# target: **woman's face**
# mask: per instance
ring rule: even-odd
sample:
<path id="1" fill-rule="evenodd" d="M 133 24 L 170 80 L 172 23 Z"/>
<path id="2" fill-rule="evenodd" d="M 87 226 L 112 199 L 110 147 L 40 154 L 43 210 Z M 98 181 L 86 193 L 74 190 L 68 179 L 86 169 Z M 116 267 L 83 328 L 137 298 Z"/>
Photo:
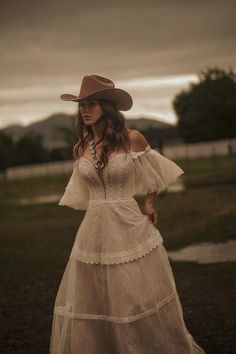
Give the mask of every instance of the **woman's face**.
<path id="1" fill-rule="evenodd" d="M 79 102 L 79 109 L 82 116 L 83 120 L 86 125 L 92 125 L 96 123 L 100 118 L 102 115 L 103 111 L 97 100 L 93 99 L 89 99 L 87 100 L 83 100 Z"/>

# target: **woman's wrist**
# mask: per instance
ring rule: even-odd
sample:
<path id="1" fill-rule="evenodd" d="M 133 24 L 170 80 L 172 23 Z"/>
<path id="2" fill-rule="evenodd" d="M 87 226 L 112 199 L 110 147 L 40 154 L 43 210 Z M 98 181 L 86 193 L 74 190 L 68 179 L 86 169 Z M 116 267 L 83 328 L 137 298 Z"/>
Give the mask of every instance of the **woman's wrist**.
<path id="1" fill-rule="evenodd" d="M 145 204 L 153 204 L 155 199 L 156 192 L 151 192 L 153 193 L 147 193 L 145 199 Z"/>

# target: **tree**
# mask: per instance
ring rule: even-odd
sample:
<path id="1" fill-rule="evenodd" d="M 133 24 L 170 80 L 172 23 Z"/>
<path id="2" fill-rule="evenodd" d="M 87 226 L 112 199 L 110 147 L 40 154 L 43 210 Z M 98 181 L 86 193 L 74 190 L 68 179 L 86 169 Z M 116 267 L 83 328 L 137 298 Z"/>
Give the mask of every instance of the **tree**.
<path id="1" fill-rule="evenodd" d="M 74 146 L 77 142 L 77 136 L 75 132 L 75 129 L 69 127 L 63 126 L 57 126 L 56 129 L 56 133 L 62 137 L 62 138 L 65 142 L 65 147 L 60 149 L 60 153 L 60 159 L 73 159 L 73 148 Z M 54 151 L 51 151 L 51 156 L 53 160 L 59 156 L 58 154 L 59 152 L 58 150 L 57 152 L 55 148 Z"/>
<path id="2" fill-rule="evenodd" d="M 236 75 L 230 67 L 228 71 L 215 67 L 202 70 L 199 75 L 199 82 L 195 84 L 191 84 L 189 89 L 176 95 L 172 103 L 178 119 L 177 127 L 178 131 L 184 142 L 190 143 L 202 141 L 207 141 L 236 137 Z"/>
<path id="3" fill-rule="evenodd" d="M 37 135 L 31 132 L 30 132 L 18 140 L 14 145 L 14 165 L 27 165 L 34 164 L 42 162 L 46 162 L 49 161 L 49 156 L 48 152 L 43 146 L 43 139 L 41 135 Z"/>
<path id="4" fill-rule="evenodd" d="M 12 137 L 3 132 L 0 132 L 0 171 L 2 171 L 4 170 L 12 164 L 13 158 L 13 141 Z"/>

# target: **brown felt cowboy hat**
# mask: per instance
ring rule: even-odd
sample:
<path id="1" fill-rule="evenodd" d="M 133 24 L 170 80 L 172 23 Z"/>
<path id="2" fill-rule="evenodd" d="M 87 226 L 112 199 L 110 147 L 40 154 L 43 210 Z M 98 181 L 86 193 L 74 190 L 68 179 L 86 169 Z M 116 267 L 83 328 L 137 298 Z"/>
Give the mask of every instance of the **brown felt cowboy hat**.
<path id="1" fill-rule="evenodd" d="M 115 87 L 114 83 L 110 79 L 97 75 L 88 75 L 83 78 L 81 85 L 80 92 L 78 96 L 71 94 L 63 94 L 59 97 L 65 101 L 71 101 L 78 102 L 84 99 L 105 99 L 114 102 L 118 110 L 127 111 L 132 107 L 133 103 L 132 98 L 129 93 L 121 89 Z"/>

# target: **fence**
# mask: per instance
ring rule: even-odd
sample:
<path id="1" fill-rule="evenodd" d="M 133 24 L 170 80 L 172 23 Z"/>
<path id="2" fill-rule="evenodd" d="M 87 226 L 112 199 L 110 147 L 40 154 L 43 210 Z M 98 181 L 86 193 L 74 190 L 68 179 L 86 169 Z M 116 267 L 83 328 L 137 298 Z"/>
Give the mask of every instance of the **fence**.
<path id="1" fill-rule="evenodd" d="M 197 143 L 191 144 L 182 144 L 174 146 L 163 146 L 163 155 L 171 159 L 193 159 L 206 157 L 223 156 L 232 154 L 236 154 L 236 139 L 225 139 L 225 140 L 206 142 Z"/>
<path id="2" fill-rule="evenodd" d="M 7 180 L 20 179 L 32 177 L 40 177 L 59 174 L 67 174 L 71 173 L 73 166 L 74 160 L 69 160 L 71 161 L 65 161 L 53 162 L 36 164 L 25 166 L 21 166 L 11 167 L 7 169 L 5 173 L 5 177 Z"/>

